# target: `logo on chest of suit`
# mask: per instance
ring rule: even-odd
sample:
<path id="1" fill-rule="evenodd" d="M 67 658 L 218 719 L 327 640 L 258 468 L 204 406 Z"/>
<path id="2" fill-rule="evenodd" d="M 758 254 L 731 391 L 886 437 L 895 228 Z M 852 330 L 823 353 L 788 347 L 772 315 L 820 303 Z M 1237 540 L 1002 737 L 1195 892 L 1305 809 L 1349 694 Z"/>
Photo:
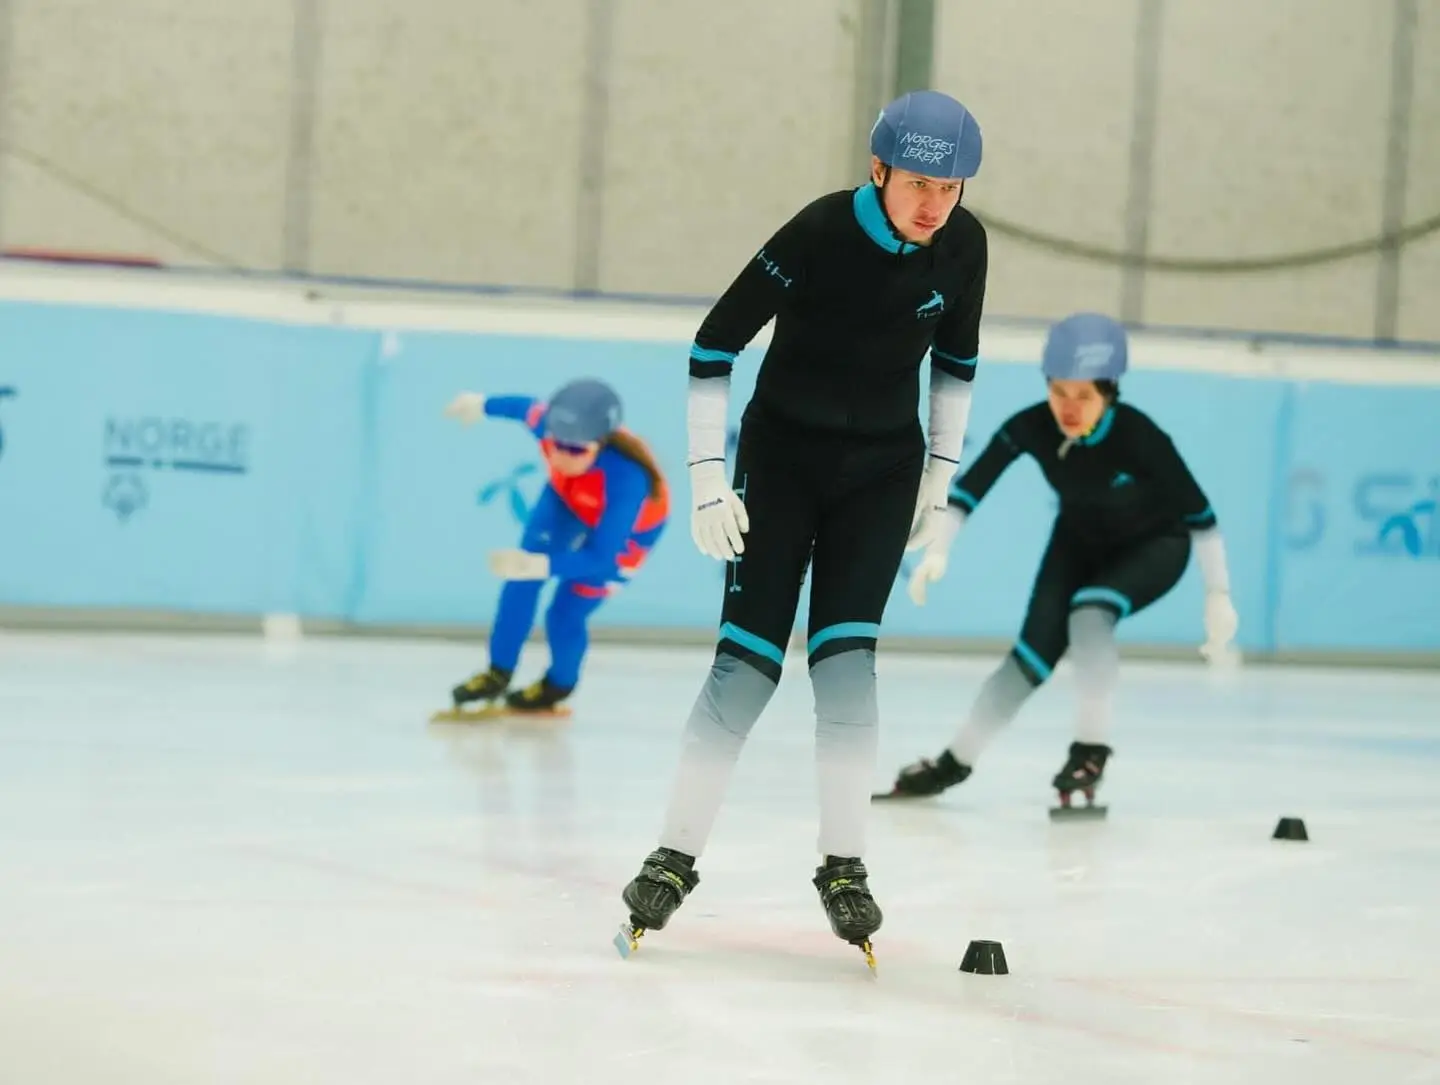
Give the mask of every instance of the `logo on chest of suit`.
<path id="1" fill-rule="evenodd" d="M 1115 474 L 1111 481 L 1110 485 L 1112 489 L 1134 484 L 1135 480 L 1133 476 L 1121 470 Z"/>
<path id="2" fill-rule="evenodd" d="M 932 290 L 931 297 L 916 308 L 915 313 L 917 319 L 940 316 L 943 312 L 945 303 L 944 297 L 940 292 Z"/>

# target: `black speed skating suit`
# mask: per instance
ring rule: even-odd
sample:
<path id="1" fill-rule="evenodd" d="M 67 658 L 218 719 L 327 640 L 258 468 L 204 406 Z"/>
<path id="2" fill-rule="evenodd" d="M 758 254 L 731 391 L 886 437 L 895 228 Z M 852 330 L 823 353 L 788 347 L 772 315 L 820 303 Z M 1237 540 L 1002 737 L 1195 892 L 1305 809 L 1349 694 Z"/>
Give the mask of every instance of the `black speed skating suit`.
<path id="1" fill-rule="evenodd" d="M 1044 682 L 1067 649 L 1069 612 L 1082 605 L 1105 607 L 1122 619 L 1147 607 L 1169 592 L 1183 575 L 1191 553 L 1191 533 L 1217 526 L 1211 505 L 1168 435 L 1143 412 L 1119 401 L 1108 408 L 1090 436 L 1066 441 L 1046 403 L 1034 405 L 1008 418 L 969 469 L 953 482 L 948 501 L 968 514 L 974 510 L 1008 466 L 1024 453 L 1033 457 L 1059 499 L 1059 512 L 1039 569 L 1014 656 L 1034 682 Z"/>
<path id="2" fill-rule="evenodd" d="M 744 551 L 727 576 L 719 650 L 777 678 L 808 562 L 811 566 L 810 663 L 849 649 L 872 649 L 908 536 L 925 457 L 925 442 L 918 415 L 921 364 L 928 349 L 932 366 L 967 383 L 974 376 L 987 264 L 986 234 L 976 219 L 958 205 L 929 247 L 900 242 L 887 223 L 874 186 L 826 195 L 804 208 L 767 242 L 721 297 L 701 327 L 691 352 L 691 378 L 700 381 L 727 377 L 734 359 L 773 315 L 776 326 L 742 422 L 733 485 L 750 515 Z"/>

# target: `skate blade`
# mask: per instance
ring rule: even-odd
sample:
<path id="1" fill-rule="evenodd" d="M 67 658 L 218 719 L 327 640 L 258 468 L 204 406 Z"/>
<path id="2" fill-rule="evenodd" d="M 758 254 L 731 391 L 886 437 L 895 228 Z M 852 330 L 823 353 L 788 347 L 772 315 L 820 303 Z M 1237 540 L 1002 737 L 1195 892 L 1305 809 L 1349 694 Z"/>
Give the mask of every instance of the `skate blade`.
<path id="1" fill-rule="evenodd" d="M 917 801 L 936 797 L 932 795 L 918 795 L 911 793 L 892 790 L 888 792 L 872 793 L 871 802 L 892 801 Z"/>
<path id="2" fill-rule="evenodd" d="M 573 712 L 568 706 L 559 706 L 550 709 L 536 710 L 516 709 L 504 704 L 483 706 L 478 708 L 455 708 L 439 710 L 431 715 L 430 723 L 443 722 L 468 723 L 528 718 L 549 719 L 569 719 Z"/>
<path id="3" fill-rule="evenodd" d="M 1061 805 L 1050 808 L 1049 816 L 1052 821 L 1070 821 L 1103 820 L 1107 817 L 1108 807 L 1103 805 L 1088 805 L 1068 806 Z"/>
<path id="4" fill-rule="evenodd" d="M 867 965 L 872 975 L 876 975 L 878 972 L 876 959 L 874 955 L 872 943 L 868 939 L 864 941 L 856 944 L 864 956 Z"/>
<path id="5" fill-rule="evenodd" d="M 644 933 L 644 928 L 640 928 L 628 923 L 622 923 L 619 930 L 613 939 L 613 943 L 622 959 L 627 959 L 638 950 L 640 940 Z"/>

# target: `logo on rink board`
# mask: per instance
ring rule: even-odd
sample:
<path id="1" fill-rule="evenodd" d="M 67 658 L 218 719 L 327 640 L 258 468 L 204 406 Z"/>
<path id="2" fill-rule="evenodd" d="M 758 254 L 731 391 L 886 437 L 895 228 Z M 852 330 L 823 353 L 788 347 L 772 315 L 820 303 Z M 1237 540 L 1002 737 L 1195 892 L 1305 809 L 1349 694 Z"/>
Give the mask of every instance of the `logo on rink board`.
<path id="1" fill-rule="evenodd" d="M 1355 480 L 1349 501 L 1357 523 L 1352 545 L 1357 556 L 1419 560 L 1440 558 L 1440 475 L 1398 471 L 1368 473 Z M 1313 468 L 1303 467 L 1290 472 L 1287 496 L 1285 542 L 1291 550 L 1304 551 L 1320 546 L 1331 530 L 1334 517 L 1327 501 L 1330 488 L 1325 474 Z"/>
<path id="2" fill-rule="evenodd" d="M 13 398 L 16 394 L 16 388 L 8 386 L 0 386 L 0 402 Z M 0 417 L 0 458 L 3 458 L 5 444 L 4 440 L 3 417 Z"/>
<path id="3" fill-rule="evenodd" d="M 1354 504 L 1357 516 L 1371 528 L 1368 539 L 1357 544 L 1357 552 L 1361 554 L 1429 559 L 1440 559 L 1440 519 L 1437 515 L 1437 505 L 1440 501 L 1440 474 L 1426 478 L 1412 473 L 1373 473 L 1360 479 L 1354 489 Z"/>
<path id="4" fill-rule="evenodd" d="M 122 524 L 150 504 L 150 489 L 156 479 L 167 474 L 201 475 L 213 478 L 243 476 L 249 472 L 250 428 L 240 423 L 157 416 L 111 416 L 106 419 L 103 435 L 104 463 L 107 474 L 101 497 L 102 505 L 111 510 Z"/>
<path id="5" fill-rule="evenodd" d="M 501 500 L 505 504 L 514 520 L 522 528 L 527 524 L 533 503 L 526 495 L 521 487 L 521 481 L 538 472 L 538 467 L 533 461 L 526 461 L 514 467 L 505 475 L 484 484 L 477 493 L 477 504 L 484 507 Z"/>

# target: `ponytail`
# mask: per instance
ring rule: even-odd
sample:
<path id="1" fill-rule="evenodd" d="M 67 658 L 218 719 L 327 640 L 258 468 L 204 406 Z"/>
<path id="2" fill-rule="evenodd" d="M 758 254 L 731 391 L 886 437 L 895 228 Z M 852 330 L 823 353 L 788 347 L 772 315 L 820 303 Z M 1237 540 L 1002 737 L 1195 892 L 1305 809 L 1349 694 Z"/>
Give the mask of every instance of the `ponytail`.
<path id="1" fill-rule="evenodd" d="M 642 441 L 628 430 L 620 429 L 612 433 L 607 439 L 606 444 L 641 467 L 649 482 L 649 495 L 651 499 L 658 499 L 664 494 L 665 488 L 664 476 L 649 450 Z"/>

